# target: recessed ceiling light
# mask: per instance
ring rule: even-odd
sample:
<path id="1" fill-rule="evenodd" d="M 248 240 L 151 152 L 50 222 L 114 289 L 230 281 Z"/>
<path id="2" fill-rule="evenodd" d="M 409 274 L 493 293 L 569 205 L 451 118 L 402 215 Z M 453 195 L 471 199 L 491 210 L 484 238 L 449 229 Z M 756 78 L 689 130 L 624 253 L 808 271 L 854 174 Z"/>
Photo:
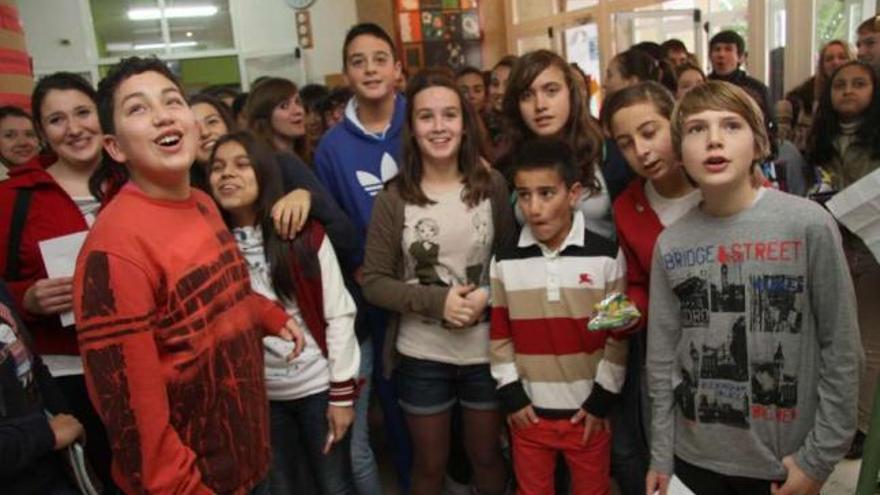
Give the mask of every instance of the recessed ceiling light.
<path id="1" fill-rule="evenodd" d="M 133 48 L 135 50 L 143 50 L 160 49 L 165 47 L 166 45 L 165 43 L 149 43 L 147 44 L 135 44 Z M 191 47 L 199 45 L 197 41 L 184 41 L 182 42 L 174 42 L 166 44 L 169 48 L 176 48 Z"/>
<path id="2" fill-rule="evenodd" d="M 153 50 L 166 48 L 166 43 L 151 43 L 135 44 L 122 42 L 120 43 L 106 43 L 106 50 L 109 52 Z M 175 42 L 167 44 L 168 47 L 173 48 L 180 48 L 198 46 L 198 41 L 184 41 L 182 42 Z"/>
<path id="3" fill-rule="evenodd" d="M 186 33 L 186 37 L 191 38 L 193 35 L 194 34 L 190 31 L 187 31 Z"/>
<path id="4" fill-rule="evenodd" d="M 217 6 L 211 5 L 193 5 L 195 6 L 177 7 L 168 7 L 164 9 L 164 17 L 169 19 L 174 18 L 206 17 L 212 16 L 217 14 L 219 10 Z M 141 8 L 137 9 L 131 9 L 127 11 L 127 16 L 131 21 L 152 20 L 157 20 L 163 17 L 163 10 L 156 8 Z"/>

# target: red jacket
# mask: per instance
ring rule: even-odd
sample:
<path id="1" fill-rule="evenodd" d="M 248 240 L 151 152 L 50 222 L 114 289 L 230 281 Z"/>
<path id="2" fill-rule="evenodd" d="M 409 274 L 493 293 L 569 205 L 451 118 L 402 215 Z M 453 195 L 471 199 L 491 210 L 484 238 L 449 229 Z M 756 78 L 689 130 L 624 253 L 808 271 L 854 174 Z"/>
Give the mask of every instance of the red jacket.
<path id="1" fill-rule="evenodd" d="M 47 316 L 34 315 L 26 311 L 22 304 L 25 291 L 37 281 L 48 276 L 37 244 L 40 241 L 89 229 L 86 220 L 72 199 L 43 168 L 38 157 L 28 163 L 10 170 L 10 178 L 0 183 L 0 277 L 4 276 L 7 270 L 10 230 L 14 204 L 19 190 L 28 189 L 33 190 L 18 253 L 20 261 L 20 279 L 7 281 L 7 285 L 14 297 L 19 310 L 33 336 L 35 349 L 40 354 L 56 354 L 79 355 L 75 329 L 71 327 L 63 328 L 57 315 Z"/>
<path id="2" fill-rule="evenodd" d="M 655 243 L 664 228 L 645 195 L 644 189 L 645 181 L 641 179 L 632 181 L 613 203 L 613 213 L 617 229 L 619 243 L 626 257 L 627 269 L 627 296 L 635 303 L 642 315 L 642 325 L 647 321 L 650 282 L 650 274 Z"/>
<path id="3" fill-rule="evenodd" d="M 324 357 L 328 358 L 327 337 L 327 322 L 324 317 L 323 292 L 321 273 L 318 258 L 318 252 L 325 237 L 325 231 L 321 224 L 313 220 L 309 220 L 298 234 L 305 249 L 298 250 L 291 244 L 291 273 L 294 284 L 294 293 L 302 318 L 319 347 Z M 330 401 L 346 401 L 356 399 L 358 391 L 357 376 L 350 379 L 339 382 L 330 381 Z"/>

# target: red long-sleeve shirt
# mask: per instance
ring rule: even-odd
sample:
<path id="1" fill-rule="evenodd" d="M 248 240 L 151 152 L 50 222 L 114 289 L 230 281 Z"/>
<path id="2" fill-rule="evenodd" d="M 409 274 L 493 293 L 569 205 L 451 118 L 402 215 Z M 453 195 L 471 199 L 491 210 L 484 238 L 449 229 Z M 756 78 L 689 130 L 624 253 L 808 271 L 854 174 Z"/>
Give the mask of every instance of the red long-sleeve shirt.
<path id="1" fill-rule="evenodd" d="M 105 208 L 92 229 L 78 258 L 74 287 L 78 337 L 90 396 L 107 428 L 113 453 L 113 478 L 128 493 L 244 493 L 266 476 L 269 460 L 268 412 L 263 375 L 262 335 L 267 331 L 277 332 L 288 318 L 282 308 L 251 292 L 247 267 L 211 199 L 198 190 L 186 201 L 162 201 L 150 198 L 130 184 Z"/>

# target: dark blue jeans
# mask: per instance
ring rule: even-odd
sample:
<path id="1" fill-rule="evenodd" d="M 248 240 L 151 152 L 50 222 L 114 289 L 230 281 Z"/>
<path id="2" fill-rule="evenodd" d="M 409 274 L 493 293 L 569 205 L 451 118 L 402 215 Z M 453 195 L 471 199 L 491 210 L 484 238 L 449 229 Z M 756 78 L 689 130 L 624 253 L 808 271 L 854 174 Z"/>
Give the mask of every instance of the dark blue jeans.
<path id="1" fill-rule="evenodd" d="M 645 479 L 649 464 L 649 450 L 645 431 L 643 427 L 645 423 L 642 413 L 646 397 L 643 392 L 642 373 L 645 361 L 644 355 L 646 347 L 645 333 L 641 332 L 630 337 L 625 383 L 622 390 L 620 400 L 608 413 L 612 428 L 611 471 L 612 476 L 618 484 L 622 495 L 643 495 L 645 491 Z"/>
<path id="2" fill-rule="evenodd" d="M 329 429 L 326 416 L 328 405 L 328 392 L 324 392 L 303 398 L 289 401 L 270 401 L 270 421 L 273 458 L 269 478 L 271 495 L 305 495 L 309 494 L 332 495 L 354 495 L 355 491 L 352 477 L 350 449 L 350 432 L 325 455 L 322 451 Z"/>

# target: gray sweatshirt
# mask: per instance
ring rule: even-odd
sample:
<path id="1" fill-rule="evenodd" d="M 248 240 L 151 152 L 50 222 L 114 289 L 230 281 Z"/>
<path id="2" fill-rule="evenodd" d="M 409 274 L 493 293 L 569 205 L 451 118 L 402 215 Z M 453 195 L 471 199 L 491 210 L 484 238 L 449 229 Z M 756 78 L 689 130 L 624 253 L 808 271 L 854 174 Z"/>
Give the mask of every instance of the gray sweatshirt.
<path id="1" fill-rule="evenodd" d="M 825 480 L 846 451 L 856 426 L 858 371 L 863 358 L 857 332 L 854 292 L 841 245 L 839 231 L 831 216 L 813 202 L 774 190 L 764 190 L 751 208 L 726 218 L 711 217 L 696 208 L 661 234 L 655 248 L 651 280 L 647 358 L 649 394 L 653 402 L 651 469 L 672 474 L 674 455 L 687 462 L 721 474 L 772 480 L 786 479 L 782 458 L 793 453 L 797 465 L 816 480 Z"/>

